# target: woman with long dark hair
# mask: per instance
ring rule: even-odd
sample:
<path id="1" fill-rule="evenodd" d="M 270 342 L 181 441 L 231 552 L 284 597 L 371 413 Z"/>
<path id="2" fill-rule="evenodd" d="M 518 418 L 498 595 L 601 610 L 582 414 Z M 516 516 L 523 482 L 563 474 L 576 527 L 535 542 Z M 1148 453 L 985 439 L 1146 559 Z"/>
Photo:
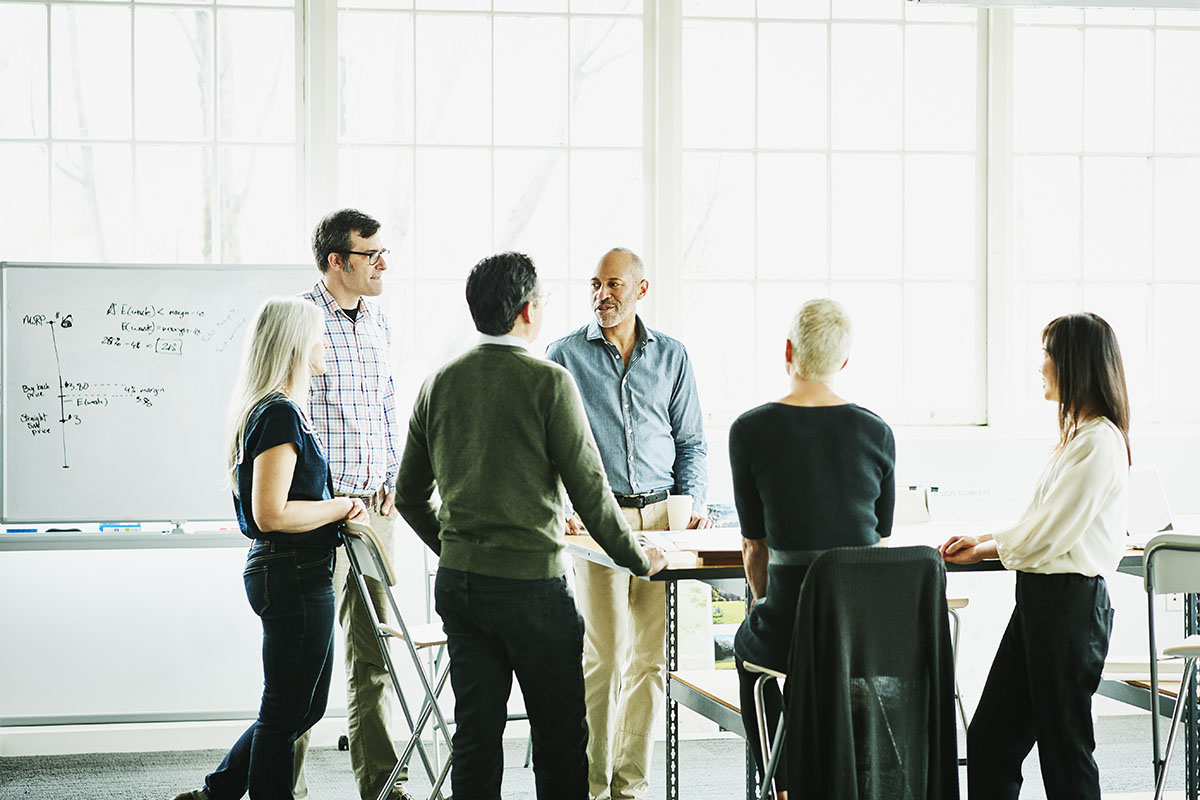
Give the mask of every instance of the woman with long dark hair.
<path id="1" fill-rule="evenodd" d="M 954 536 L 940 548 L 946 562 L 967 564 L 998 557 L 1006 568 L 1017 571 L 1015 608 L 997 652 L 967 736 L 968 792 L 971 800 L 1017 799 L 1022 782 L 1021 765 L 1036 741 L 1048 798 L 1100 798 L 1099 777 L 1093 754 L 1095 745 L 1090 705 L 1108 652 L 1112 614 L 1104 576 L 1116 570 L 1124 548 L 1126 486 L 1130 462 L 1128 401 L 1123 364 L 1116 338 L 1109 324 L 1093 313 L 1077 313 L 1053 319 L 1042 332 L 1044 396 L 1057 404 L 1060 438 L 1036 486 L 1032 502 L 1019 523 L 1010 529 L 983 537 Z"/>

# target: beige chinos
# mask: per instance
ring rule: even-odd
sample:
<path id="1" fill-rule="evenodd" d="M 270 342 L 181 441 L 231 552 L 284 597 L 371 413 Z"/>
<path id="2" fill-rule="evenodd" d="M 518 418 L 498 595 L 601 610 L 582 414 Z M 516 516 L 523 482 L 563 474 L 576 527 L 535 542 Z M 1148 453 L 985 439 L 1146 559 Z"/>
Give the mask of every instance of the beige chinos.
<path id="1" fill-rule="evenodd" d="M 654 742 L 652 732 L 665 698 L 665 583 L 640 579 L 622 570 L 614 569 L 581 559 L 574 560 L 577 602 L 585 622 L 584 665 L 585 699 L 589 732 L 588 755 L 589 794 L 596 800 L 639 800 L 646 795 Z M 642 508 L 621 508 L 632 530 L 667 530 L 667 502 L 661 501 Z"/>

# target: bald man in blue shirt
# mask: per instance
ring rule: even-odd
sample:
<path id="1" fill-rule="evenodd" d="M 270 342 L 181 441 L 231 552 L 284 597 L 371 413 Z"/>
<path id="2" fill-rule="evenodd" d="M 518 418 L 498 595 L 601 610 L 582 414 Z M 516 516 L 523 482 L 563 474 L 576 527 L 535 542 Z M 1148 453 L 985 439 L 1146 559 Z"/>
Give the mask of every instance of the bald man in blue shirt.
<path id="1" fill-rule="evenodd" d="M 694 501 L 690 528 L 709 527 L 704 500 L 707 486 L 706 445 L 697 390 L 690 360 L 682 343 L 644 325 L 635 309 L 650 288 L 641 259 L 630 250 L 615 247 L 603 256 L 591 281 L 593 321 L 548 346 L 547 357 L 565 367 L 575 376 L 612 490 L 633 531 L 667 529 L 666 497 L 670 494 L 688 495 Z M 636 579 L 630 574 L 578 559 L 575 563 L 577 599 L 585 622 L 584 671 L 588 726 L 589 791 L 594 800 L 640 800 L 646 795 L 653 744 L 652 728 L 663 706 L 665 673 L 665 584 Z M 568 533 L 582 532 L 576 519 L 568 518 Z"/>

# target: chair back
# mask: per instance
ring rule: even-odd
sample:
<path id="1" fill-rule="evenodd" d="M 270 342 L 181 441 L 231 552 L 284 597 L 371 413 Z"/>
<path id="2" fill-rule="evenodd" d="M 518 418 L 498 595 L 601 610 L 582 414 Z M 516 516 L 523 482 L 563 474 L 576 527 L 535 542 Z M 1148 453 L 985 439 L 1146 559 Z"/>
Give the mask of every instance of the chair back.
<path id="1" fill-rule="evenodd" d="M 1191 593 L 1200 592 L 1200 534 L 1164 533 L 1153 537 L 1146 545 L 1143 556 L 1143 575 L 1145 588 L 1148 594 Z"/>
<path id="2" fill-rule="evenodd" d="M 944 564 L 936 550 L 926 547 L 886 548 L 838 548 L 822 554 L 811 564 L 800 591 L 786 686 L 789 786 L 804 787 L 806 795 L 862 800 L 920 800 L 958 797 L 957 739 L 954 712 L 953 660 L 946 606 Z"/>
<path id="3" fill-rule="evenodd" d="M 344 544 L 352 550 L 360 569 L 364 575 L 372 578 L 390 587 L 396 584 L 395 573 L 375 531 L 369 524 L 345 521 L 342 528 Z"/>

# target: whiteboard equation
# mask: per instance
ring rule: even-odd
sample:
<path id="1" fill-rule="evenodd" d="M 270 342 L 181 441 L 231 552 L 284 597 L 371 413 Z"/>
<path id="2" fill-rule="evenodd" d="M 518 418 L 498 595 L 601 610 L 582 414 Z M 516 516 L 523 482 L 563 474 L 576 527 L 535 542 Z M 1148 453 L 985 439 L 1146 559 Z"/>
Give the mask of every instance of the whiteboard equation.
<path id="1" fill-rule="evenodd" d="M 81 355 L 98 344 L 100 351 L 93 358 L 83 359 L 90 375 L 94 375 L 98 359 L 105 359 L 104 352 L 112 351 L 173 359 L 183 357 L 192 346 L 224 351 L 246 321 L 231 310 L 212 325 L 206 310 L 109 301 L 102 317 L 102 330 L 94 330 L 90 324 L 75 322 L 76 315 L 63 310 L 23 315 L 21 325 L 45 331 L 52 348 L 54 364 L 42 363 L 46 373 L 16 384 L 30 408 L 19 415 L 19 428 L 34 439 L 61 440 L 63 469 L 70 469 L 70 431 L 95 419 L 95 415 L 113 407 L 149 411 L 169 391 L 163 383 L 145 379 L 147 374 L 161 373 L 161 369 L 137 370 L 141 377 L 133 380 L 87 380 L 74 373 Z M 65 365 L 63 353 L 72 356 Z M 83 315 L 83 319 L 97 320 L 94 316 Z"/>

